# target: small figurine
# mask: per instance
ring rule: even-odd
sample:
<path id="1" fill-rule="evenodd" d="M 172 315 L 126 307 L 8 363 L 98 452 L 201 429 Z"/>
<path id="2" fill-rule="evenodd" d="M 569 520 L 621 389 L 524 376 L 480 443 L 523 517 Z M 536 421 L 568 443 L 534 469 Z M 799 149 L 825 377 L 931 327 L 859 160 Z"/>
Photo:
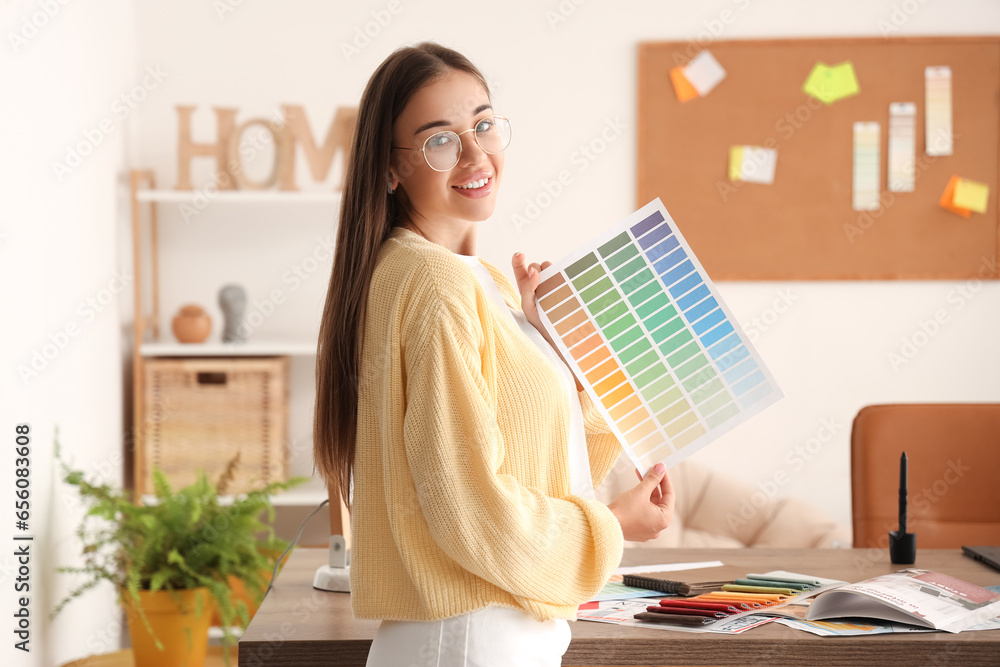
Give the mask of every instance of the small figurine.
<path id="1" fill-rule="evenodd" d="M 243 319 L 246 305 L 246 292 L 240 285 L 226 285 L 219 290 L 219 304 L 224 314 L 224 325 L 222 337 L 222 341 L 226 343 L 239 343 L 246 342 L 245 337 L 239 332 L 239 326 Z"/>

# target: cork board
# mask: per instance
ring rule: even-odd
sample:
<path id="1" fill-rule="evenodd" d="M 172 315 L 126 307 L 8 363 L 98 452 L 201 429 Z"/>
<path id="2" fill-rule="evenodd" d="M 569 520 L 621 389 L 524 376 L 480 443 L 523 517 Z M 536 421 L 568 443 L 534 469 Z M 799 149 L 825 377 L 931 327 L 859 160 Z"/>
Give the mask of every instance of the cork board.
<path id="1" fill-rule="evenodd" d="M 997 197 L 1000 154 L 1000 37 L 883 38 L 719 41 L 705 45 L 726 71 L 726 77 L 708 95 L 680 103 L 674 92 L 668 71 L 687 62 L 701 50 L 689 42 L 640 43 L 638 62 L 638 129 L 637 207 L 659 196 L 709 273 L 716 280 L 935 279 L 997 278 L 998 232 Z M 889 103 L 916 102 L 916 176 L 914 192 L 888 192 L 887 183 Z M 930 157 L 925 154 L 925 67 L 944 65 L 952 69 L 953 155 Z M 856 212 L 852 207 L 853 122 L 880 122 L 880 209 Z M 861 93 L 826 106 L 801 90 L 816 61 L 832 65 L 852 61 Z M 778 155 L 773 185 L 731 182 L 727 177 L 729 149 L 736 144 L 776 148 Z M 939 200 L 952 174 L 990 185 L 986 214 L 973 213 L 969 220 L 939 206 Z"/>

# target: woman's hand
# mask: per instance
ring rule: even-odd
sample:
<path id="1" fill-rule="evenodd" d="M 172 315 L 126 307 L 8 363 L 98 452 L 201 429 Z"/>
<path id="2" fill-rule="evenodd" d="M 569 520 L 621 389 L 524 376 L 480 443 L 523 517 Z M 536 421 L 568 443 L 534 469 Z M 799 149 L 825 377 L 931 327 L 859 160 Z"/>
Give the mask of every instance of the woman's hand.
<path id="1" fill-rule="evenodd" d="M 675 494 L 664 464 L 658 462 L 636 486 L 615 498 L 608 506 L 619 521 L 625 540 L 646 542 L 659 536 L 660 532 L 668 527 L 672 520 L 675 506 Z"/>
<path id="2" fill-rule="evenodd" d="M 535 291 L 540 281 L 540 272 L 551 265 L 551 261 L 546 261 L 541 264 L 535 263 L 528 264 L 524 253 L 517 252 L 512 259 L 512 265 L 521 299 L 521 307 L 527 319 L 552 346 L 552 340 L 542 324 L 538 312 L 535 296 Z"/>

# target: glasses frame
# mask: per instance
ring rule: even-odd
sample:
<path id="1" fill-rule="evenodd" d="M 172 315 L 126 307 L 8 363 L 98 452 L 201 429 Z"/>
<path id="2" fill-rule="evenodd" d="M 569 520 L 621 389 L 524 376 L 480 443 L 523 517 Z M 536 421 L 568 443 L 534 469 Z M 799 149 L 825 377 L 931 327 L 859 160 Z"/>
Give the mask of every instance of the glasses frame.
<path id="1" fill-rule="evenodd" d="M 395 149 L 416 151 L 420 151 L 428 167 L 437 172 L 444 172 L 449 171 L 455 167 L 460 161 L 464 148 L 461 135 L 472 132 L 477 145 L 484 152 L 488 154 L 498 154 L 503 152 L 509 144 L 512 137 L 512 129 L 507 143 L 499 152 L 492 152 L 487 150 L 479 143 L 478 136 L 475 132 L 475 127 L 459 132 L 455 132 L 451 130 L 445 130 L 433 133 L 427 137 L 419 148 L 392 146 Z M 459 151 L 455 163 L 446 169 L 439 169 L 431 165 L 425 150 L 427 143 L 433 138 L 443 134 L 450 134 L 456 136 L 458 140 Z M 496 114 L 477 120 L 476 124 L 488 118 L 501 119 L 507 122 L 510 129 L 510 121 L 508 117 Z"/>

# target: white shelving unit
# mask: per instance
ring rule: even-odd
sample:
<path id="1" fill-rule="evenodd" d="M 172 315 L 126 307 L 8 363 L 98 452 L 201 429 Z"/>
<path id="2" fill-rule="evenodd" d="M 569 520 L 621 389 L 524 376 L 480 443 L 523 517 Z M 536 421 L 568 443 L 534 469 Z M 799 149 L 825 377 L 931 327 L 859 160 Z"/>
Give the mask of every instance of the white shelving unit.
<path id="1" fill-rule="evenodd" d="M 239 344 L 218 342 L 190 344 L 161 340 L 159 328 L 159 290 L 157 228 L 157 205 L 195 205 L 206 201 L 221 205 L 276 203 L 286 204 L 325 203 L 335 207 L 341 200 L 340 192 L 291 192 L 268 190 L 214 191 L 200 190 L 184 191 L 156 189 L 154 174 L 148 170 L 132 170 L 130 179 L 133 243 L 135 320 L 133 334 L 133 392 L 135 436 L 134 477 L 138 489 L 144 465 L 143 419 L 145 361 L 155 357 L 210 357 L 287 356 L 308 357 L 316 355 L 316 339 L 279 339 L 255 338 Z M 328 496 L 328 490 L 320 480 L 312 480 L 296 488 L 273 496 L 270 501 L 277 507 L 314 507 Z M 143 301 L 143 280 L 151 280 L 152 294 L 148 304 Z M 142 255 L 146 229 L 151 257 L 147 268 Z M 139 493 L 143 502 L 155 502 L 155 495 Z M 148 226 L 143 224 L 142 208 L 148 206 Z M 232 497 L 222 496 L 222 502 L 231 502 Z"/>

